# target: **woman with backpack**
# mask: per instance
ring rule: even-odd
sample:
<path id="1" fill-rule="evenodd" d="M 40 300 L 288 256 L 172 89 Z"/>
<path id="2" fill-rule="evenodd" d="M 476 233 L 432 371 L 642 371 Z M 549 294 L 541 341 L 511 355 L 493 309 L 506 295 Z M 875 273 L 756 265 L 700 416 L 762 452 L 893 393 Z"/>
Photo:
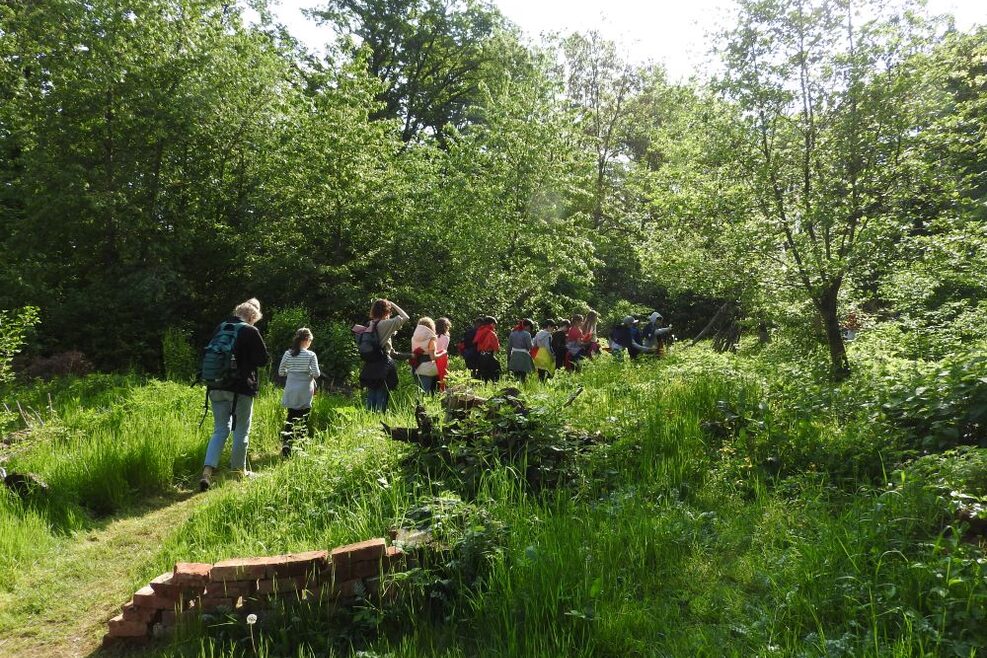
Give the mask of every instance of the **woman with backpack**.
<path id="1" fill-rule="evenodd" d="M 390 300 L 378 299 L 373 302 L 370 312 L 370 324 L 366 327 L 356 327 L 358 348 L 361 358 L 364 362 L 360 375 L 360 382 L 367 390 L 366 406 L 370 411 L 386 412 L 389 400 L 389 392 L 397 387 L 398 381 L 397 370 L 393 357 L 392 335 L 410 318 L 408 314 Z M 393 312 L 398 315 L 392 317 Z"/>
<path id="2" fill-rule="evenodd" d="M 298 329 L 293 339 L 291 348 L 284 353 L 279 366 L 278 373 L 281 377 L 287 377 L 281 403 L 287 410 L 287 418 L 281 433 L 282 441 L 282 458 L 290 457 L 294 437 L 300 434 L 308 436 L 308 418 L 312 405 L 316 379 L 321 375 L 316 354 L 309 350 L 314 338 L 310 329 L 303 327 Z"/>
<path id="3" fill-rule="evenodd" d="M 253 401 L 258 391 L 258 368 L 268 363 L 269 355 L 260 333 L 254 326 L 262 317 L 259 300 L 252 298 L 236 306 L 232 315 L 217 327 L 203 357 L 201 375 L 207 386 L 214 419 L 214 430 L 209 441 L 200 483 L 200 490 L 205 491 L 211 486 L 211 478 L 218 465 L 227 437 L 232 433 L 231 470 L 244 476 L 253 475 L 246 467 L 246 456 L 251 422 Z"/>

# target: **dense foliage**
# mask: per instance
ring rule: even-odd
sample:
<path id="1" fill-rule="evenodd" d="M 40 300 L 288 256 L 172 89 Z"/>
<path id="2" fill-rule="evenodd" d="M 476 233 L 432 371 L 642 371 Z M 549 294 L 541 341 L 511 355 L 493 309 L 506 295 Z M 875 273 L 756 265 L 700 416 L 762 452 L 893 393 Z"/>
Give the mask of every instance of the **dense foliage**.
<path id="1" fill-rule="evenodd" d="M 308 53 L 271 19 L 263 1 L 251 3 L 261 18 L 247 24 L 240 8 L 219 0 L 137 0 L 127 3 L 5 3 L 0 18 L 0 308 L 39 307 L 43 322 L 28 351 L 35 357 L 76 349 L 100 369 L 165 371 L 176 347 L 174 327 L 198 345 L 222 314 L 250 294 L 275 307 L 306 307 L 319 327 L 362 318 L 372 297 L 386 294 L 416 314 L 449 315 L 460 329 L 475 314 L 555 316 L 594 305 L 610 319 L 635 306 L 660 306 L 682 331 L 695 336 L 724 300 L 734 304 L 736 319 L 829 342 L 836 375 L 846 374 L 840 323 L 850 308 L 896 322 L 913 348 L 940 354 L 976 332 L 985 315 L 983 198 L 984 30 L 964 35 L 899 4 L 794 0 L 741 3 L 736 26 L 721 37 L 723 75 L 711 82 L 669 84 L 659 66 L 633 67 L 598 33 L 554 37 L 536 48 L 486 2 L 333 0 L 313 13 L 338 37 L 323 58 Z"/>
<path id="2" fill-rule="evenodd" d="M 401 580 L 394 606 L 367 600 L 351 611 L 290 605 L 255 629 L 222 614 L 152 648 L 163 656 L 315 656 L 976 655 L 987 643 L 987 356 L 987 27 L 965 34 L 906 0 L 738 0 L 736 19 L 714 45 L 721 62 L 716 78 L 671 84 L 659 66 L 632 66 L 598 33 L 555 35 L 533 45 L 483 0 L 327 0 L 313 13 L 335 38 L 324 56 L 308 52 L 271 19 L 267 0 L 250 0 L 251 15 L 226 0 L 50 0 L 0 4 L 0 464 L 13 473 L 31 473 L 47 486 L 0 492 L 0 643 L 16 652 L 50 631 L 95 642 L 94 626 L 67 629 L 75 615 L 87 619 L 174 563 L 334 546 L 399 529 L 432 540 Z M 471 381 L 454 357 L 451 379 L 490 401 L 472 413 L 446 415 L 438 399 L 421 400 L 405 366 L 386 416 L 366 412 L 350 388 L 358 361 L 349 328 L 379 295 L 395 300 L 413 315 L 451 316 L 457 335 L 478 313 L 541 318 L 596 308 L 604 326 L 660 308 L 682 337 L 715 337 L 671 346 L 666 359 L 600 359 L 510 391 Z M 276 360 L 299 326 L 310 326 L 331 393 L 315 397 L 311 435 L 281 460 L 279 391 L 264 381 L 254 408 L 248 459 L 260 477 L 234 482 L 221 467 L 209 492 L 190 496 L 205 453 L 202 386 L 194 386 L 198 344 L 236 303 L 252 295 L 265 304 L 261 329 Z M 390 439 L 425 417 L 435 430 L 415 446 Z M 116 528 L 124 543 L 116 551 L 98 542 Z"/>

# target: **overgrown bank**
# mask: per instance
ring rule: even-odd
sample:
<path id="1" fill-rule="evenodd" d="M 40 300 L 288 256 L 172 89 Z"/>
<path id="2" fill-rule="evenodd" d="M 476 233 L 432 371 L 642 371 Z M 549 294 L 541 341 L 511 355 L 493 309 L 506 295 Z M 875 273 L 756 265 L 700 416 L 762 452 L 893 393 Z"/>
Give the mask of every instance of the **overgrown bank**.
<path id="1" fill-rule="evenodd" d="M 983 360 L 974 353 L 937 367 L 888 358 L 868 360 L 850 383 L 834 388 L 805 366 L 798 373 L 778 367 L 772 354 L 715 355 L 695 347 L 656 363 L 595 363 L 580 374 L 524 387 L 520 397 L 541 415 L 532 430 L 555 439 L 566 425 L 577 433 L 602 433 L 589 450 L 581 447 L 565 480 L 532 488 L 523 454 L 504 461 L 487 449 L 471 452 L 469 442 L 448 444 L 449 468 L 412 446 L 387 439 L 375 417 L 343 399 L 319 398 L 316 437 L 296 460 L 267 462 L 277 452 L 275 396 L 262 397 L 252 457 L 266 473 L 255 481 L 227 485 L 203 498 L 185 522 L 170 531 L 157 554 L 133 570 L 134 585 L 176 562 L 331 546 L 401 527 L 424 530 L 442 539 L 446 551 L 405 577 L 404 597 L 392 608 L 370 606 L 343 618 L 285 612 L 283 623 L 261 635 L 261 652 L 276 655 L 453 655 L 973 655 L 985 642 L 982 618 L 987 599 L 982 538 L 970 516 L 987 493 L 987 456 L 982 445 Z M 18 458 L 47 474 L 54 494 L 67 486 L 82 506 L 74 526 L 60 524 L 65 515 L 4 496 L 3 536 L 25 538 L 9 559 L 20 565 L 82 538 L 63 533 L 92 522 L 80 477 L 52 478 L 41 456 L 64 439 L 42 438 Z M 111 440 L 123 446 L 169 417 L 161 409 L 175 409 L 185 430 L 195 425 L 194 394 L 177 385 L 154 383 L 126 390 L 130 415 L 148 414 L 148 423 L 122 423 L 104 436 L 85 423 L 108 422 L 114 412 L 65 414 L 66 434 L 87 427 L 93 446 Z M 219 618 L 214 625 L 159 651 L 164 655 L 251 654 L 248 627 Z M 165 490 L 195 471 L 198 456 L 157 480 Z M 409 396 L 384 420 L 394 426 L 414 424 Z M 942 419 L 944 403 L 967 430 L 954 435 Z M 187 450 L 200 452 L 205 439 L 187 430 Z M 5 567 L 5 588 L 18 588 L 17 568 Z M 493 422 L 525 423 L 505 412 Z M 486 461 L 461 471 L 471 454 Z M 578 386 L 584 392 L 563 408 Z"/>

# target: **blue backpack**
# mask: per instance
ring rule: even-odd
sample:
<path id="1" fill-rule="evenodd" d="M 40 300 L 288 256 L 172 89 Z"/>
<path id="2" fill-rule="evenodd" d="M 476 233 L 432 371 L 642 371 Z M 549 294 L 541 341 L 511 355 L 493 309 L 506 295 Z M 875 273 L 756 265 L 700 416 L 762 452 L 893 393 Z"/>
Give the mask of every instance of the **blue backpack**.
<path id="1" fill-rule="evenodd" d="M 200 368 L 200 379 L 206 383 L 208 389 L 225 389 L 231 386 L 236 379 L 237 367 L 234 350 L 239 331 L 248 324 L 244 322 L 227 322 L 222 324 L 205 348 Z"/>

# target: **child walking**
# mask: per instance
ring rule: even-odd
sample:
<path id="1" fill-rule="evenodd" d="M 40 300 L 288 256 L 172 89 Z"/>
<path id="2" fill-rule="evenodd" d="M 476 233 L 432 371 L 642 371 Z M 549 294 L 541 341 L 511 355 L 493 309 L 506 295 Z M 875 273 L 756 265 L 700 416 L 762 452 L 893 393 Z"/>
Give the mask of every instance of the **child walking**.
<path id="1" fill-rule="evenodd" d="M 446 391 L 446 377 L 448 370 L 449 355 L 448 350 L 451 338 L 450 333 L 452 326 L 451 321 L 446 317 L 441 317 L 436 322 L 436 354 L 440 354 L 436 360 L 436 364 L 438 375 L 438 386 L 440 391 Z"/>
<path id="2" fill-rule="evenodd" d="M 308 419 L 315 390 L 315 380 L 321 375 L 316 354 L 309 350 L 314 337 L 310 329 L 304 327 L 297 330 L 292 342 L 292 347 L 284 353 L 278 369 L 279 375 L 287 378 L 281 405 L 287 408 L 287 419 L 281 432 L 282 442 L 282 458 L 290 457 L 294 439 L 308 434 Z"/>

